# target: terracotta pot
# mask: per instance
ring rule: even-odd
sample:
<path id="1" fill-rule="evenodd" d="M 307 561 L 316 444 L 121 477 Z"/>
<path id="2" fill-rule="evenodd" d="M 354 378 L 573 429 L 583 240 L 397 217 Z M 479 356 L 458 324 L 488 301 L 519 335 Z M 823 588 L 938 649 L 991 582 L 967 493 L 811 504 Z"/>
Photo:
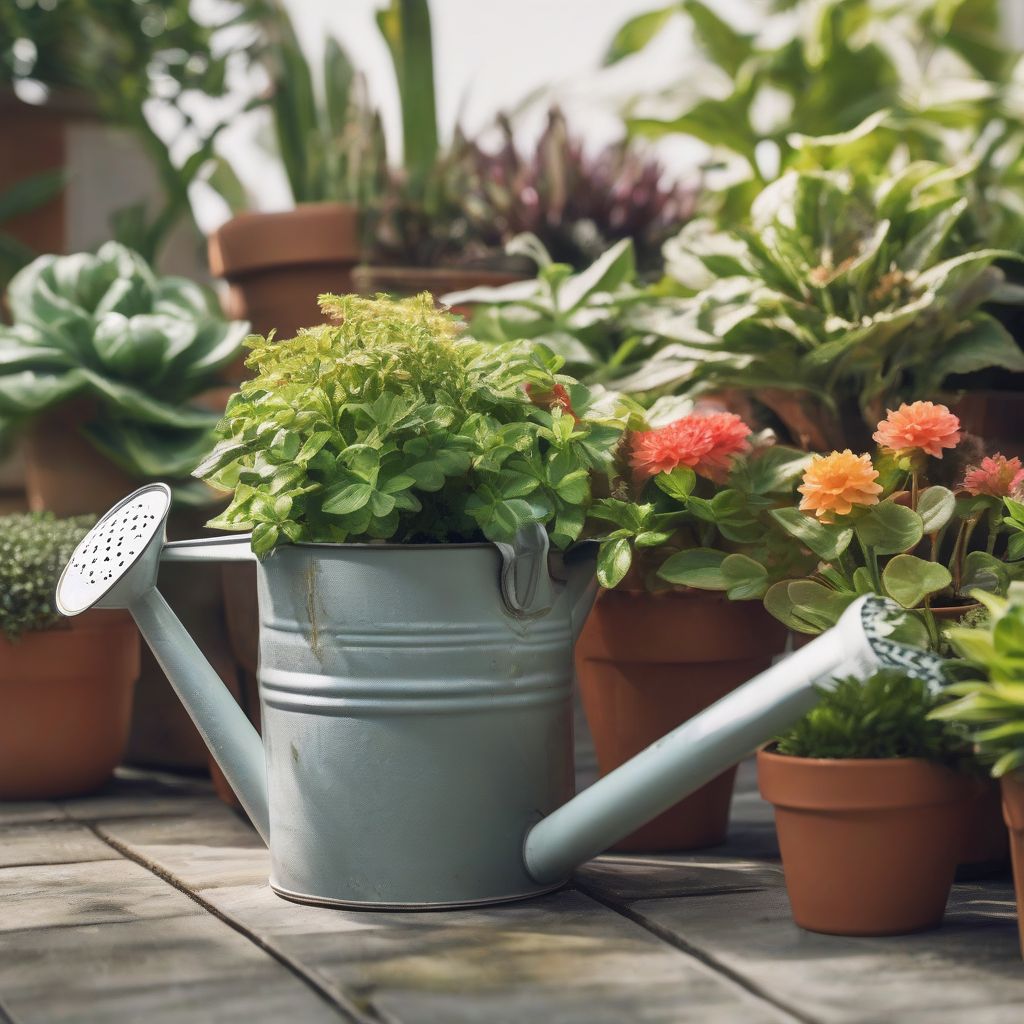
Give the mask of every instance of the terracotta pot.
<path id="1" fill-rule="evenodd" d="M 1020 939 L 1022 956 L 1024 956 L 1024 777 L 1020 773 L 1010 776 L 1004 776 L 1001 781 L 1002 805 L 1004 818 L 1009 831 Z"/>
<path id="2" fill-rule="evenodd" d="M 249 320 L 254 331 L 265 334 L 274 329 L 282 337 L 293 337 L 299 329 L 322 322 L 316 298 L 323 292 L 345 293 L 353 290 L 352 269 L 359 260 L 360 236 L 358 208 L 350 203 L 309 203 L 286 212 L 239 214 L 212 234 L 207 242 L 211 272 L 229 283 L 223 306 L 228 317 Z M 245 376 L 241 362 L 235 368 L 236 380 Z"/>
<path id="3" fill-rule="evenodd" d="M 140 639 L 128 612 L 91 611 L 48 630 L 26 634 L 15 643 L 0 637 L 0 701 L 4 709 L 0 719 L 0 800 L 41 799 L 68 797 L 90 792 L 107 781 L 122 758 L 131 719 L 132 691 L 140 669 Z"/>
<path id="4" fill-rule="evenodd" d="M 942 919 L 961 848 L 965 807 L 972 795 L 971 781 L 944 766 L 918 759 L 836 760 L 791 757 L 764 750 L 758 753 L 759 788 L 763 797 L 774 805 L 779 844 L 793 916 L 798 925 L 811 931 L 843 935 L 878 935 L 899 934 L 935 927 Z"/>
<path id="5" fill-rule="evenodd" d="M 642 591 L 602 591 L 576 646 L 576 665 L 582 700 L 593 737 L 601 775 L 606 774 L 768 666 L 785 643 L 786 630 L 756 602 L 731 602 L 723 595 L 704 592 L 682 592 L 653 595 Z M 735 771 L 727 771 L 619 843 L 615 849 L 654 851 L 696 849 L 725 841 Z"/>
<path id="6" fill-rule="evenodd" d="M 438 299 L 445 294 L 481 286 L 496 287 L 523 279 L 523 273 L 486 269 L 465 268 L 377 266 L 364 264 L 354 268 L 353 279 L 356 291 L 364 295 L 372 295 L 381 292 L 397 296 L 415 295 L 425 291 L 430 293 Z M 453 312 L 467 316 L 470 309 L 469 305 L 453 307 Z"/>
<path id="7" fill-rule="evenodd" d="M 951 408 L 960 419 L 964 430 L 984 440 L 986 451 L 998 451 L 1007 456 L 1024 456 L 1024 392 L 1014 391 L 978 390 L 966 392 Z"/>

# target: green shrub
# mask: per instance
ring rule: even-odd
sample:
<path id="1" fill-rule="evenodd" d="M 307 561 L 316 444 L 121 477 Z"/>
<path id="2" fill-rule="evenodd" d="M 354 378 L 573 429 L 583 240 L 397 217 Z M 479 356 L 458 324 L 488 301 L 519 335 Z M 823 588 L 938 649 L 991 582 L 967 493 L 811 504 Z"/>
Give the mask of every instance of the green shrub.
<path id="1" fill-rule="evenodd" d="M 533 522 L 547 526 L 556 545 L 565 546 L 580 536 L 591 494 L 590 471 L 607 468 L 621 431 L 618 421 L 594 416 L 589 392 L 570 378 L 556 374 L 561 361 L 547 350 L 520 343 L 489 345 L 456 336 L 459 320 L 434 308 L 430 295 L 404 299 L 321 296 L 321 309 L 336 322 L 305 330 L 292 340 L 248 339 L 253 351 L 246 364 L 258 373 L 229 403 L 219 429 L 221 441 L 195 474 L 235 493 L 228 509 L 209 524 L 216 528 L 253 530 L 253 550 L 262 556 L 280 542 L 344 542 L 380 540 L 429 543 L 511 539 L 520 528 Z"/>
<path id="2" fill-rule="evenodd" d="M 25 632 L 47 629 L 61 618 L 54 604 L 56 586 L 61 573 L 77 545 L 96 520 L 91 515 L 58 520 L 49 512 L 11 515 L 0 517 L 0 630 L 9 640 L 15 640 Z"/>
<path id="3" fill-rule="evenodd" d="M 908 677 L 898 670 L 886 669 L 862 681 L 855 678 L 838 679 L 831 688 L 822 688 L 820 702 L 776 742 L 780 754 L 802 757 L 836 759 L 924 758 L 931 760 L 949 760 L 965 747 L 964 735 L 955 726 L 929 719 L 928 715 L 941 700 L 924 681 Z"/>

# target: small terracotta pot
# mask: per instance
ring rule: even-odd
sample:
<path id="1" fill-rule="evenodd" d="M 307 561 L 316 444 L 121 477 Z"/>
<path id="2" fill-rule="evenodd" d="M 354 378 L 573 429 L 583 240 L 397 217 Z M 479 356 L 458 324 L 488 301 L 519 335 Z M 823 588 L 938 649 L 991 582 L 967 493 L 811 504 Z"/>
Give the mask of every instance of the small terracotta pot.
<path id="1" fill-rule="evenodd" d="M 774 805 L 777 832 L 793 917 L 797 925 L 811 931 L 842 935 L 885 935 L 911 932 L 937 926 L 942 919 L 962 845 L 963 820 L 972 792 L 970 780 L 943 766 L 919 759 L 837 760 L 791 757 L 764 750 L 758 753 L 759 788 L 763 797 Z"/>
<path id="2" fill-rule="evenodd" d="M 1020 939 L 1022 956 L 1024 956 L 1024 777 L 1020 773 L 1010 776 L 1004 776 L 1001 781 L 1002 805 L 1004 818 L 1009 831 Z"/>
<path id="3" fill-rule="evenodd" d="M 123 756 L 131 718 L 132 692 L 140 669 L 140 642 L 137 630 L 128 612 L 94 611 L 78 616 L 48 630 L 25 634 L 15 643 L 0 637 L 0 701 L 4 710 L 0 717 L 0 800 L 47 799 L 74 796 L 92 791 L 108 780 Z"/>
<path id="4" fill-rule="evenodd" d="M 487 269 L 461 268 L 380 266 L 364 264 L 356 267 L 353 273 L 353 280 L 356 290 L 362 295 L 373 295 L 381 292 L 397 296 L 415 295 L 425 291 L 429 292 L 437 299 L 448 293 L 482 286 L 495 287 L 523 279 L 524 275 L 520 273 Z M 470 310 L 470 306 L 456 306 L 451 311 L 466 316 Z"/>
<path id="5" fill-rule="evenodd" d="M 593 738 L 601 775 L 606 774 L 765 668 L 784 645 L 787 630 L 764 610 L 760 602 L 731 602 L 723 595 L 699 591 L 660 594 L 618 590 L 601 592 L 576 647 L 576 665 L 582 700 Z M 615 849 L 655 851 L 695 849 L 724 842 L 736 769 L 730 769 L 619 843 Z"/>
<path id="6" fill-rule="evenodd" d="M 224 302 L 225 313 L 232 318 L 249 320 L 253 330 L 264 335 L 273 329 L 282 337 L 293 337 L 300 328 L 323 322 L 317 303 L 318 295 L 326 292 L 343 293 L 353 291 L 352 270 L 359 258 L 360 244 L 359 210 L 355 205 L 342 203 L 308 203 L 286 212 L 240 214 L 216 230 L 207 241 L 211 273 L 226 280 L 229 286 Z M 226 379 L 239 380 L 246 375 L 240 361 Z"/>

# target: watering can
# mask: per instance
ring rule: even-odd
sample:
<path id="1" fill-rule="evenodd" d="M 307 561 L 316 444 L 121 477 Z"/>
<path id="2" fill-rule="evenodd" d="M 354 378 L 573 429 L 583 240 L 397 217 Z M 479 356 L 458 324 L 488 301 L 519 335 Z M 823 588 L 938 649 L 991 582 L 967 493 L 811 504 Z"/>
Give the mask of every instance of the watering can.
<path id="1" fill-rule="evenodd" d="M 591 544 L 552 569 L 543 530 L 523 531 L 512 545 L 299 544 L 282 546 L 260 561 L 251 552 L 248 534 L 167 543 L 164 526 L 172 495 L 166 485 L 152 483 L 122 500 L 84 537 L 59 579 L 56 605 L 67 616 L 93 608 L 128 608 L 270 852 L 274 891 L 299 902 L 359 908 L 440 908 L 510 901 L 562 886 L 572 871 L 731 766 L 804 714 L 817 699 L 816 687 L 839 675 L 865 675 L 888 663 L 919 673 L 936 671 L 926 652 L 893 643 L 887 602 L 863 597 L 848 608 L 838 625 L 690 720 L 575 797 L 572 724 L 572 648 L 596 594 Z M 257 561 L 262 739 L 156 588 L 161 561 Z"/>

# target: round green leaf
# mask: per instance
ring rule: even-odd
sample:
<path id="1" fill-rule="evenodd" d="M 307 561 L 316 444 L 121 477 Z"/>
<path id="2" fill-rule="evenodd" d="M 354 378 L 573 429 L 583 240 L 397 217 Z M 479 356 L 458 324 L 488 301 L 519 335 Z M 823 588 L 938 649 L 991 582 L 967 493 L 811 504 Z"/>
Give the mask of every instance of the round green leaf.
<path id="1" fill-rule="evenodd" d="M 628 572 L 632 563 L 632 553 L 628 538 L 620 537 L 603 542 L 600 546 L 597 563 L 597 579 L 601 586 L 610 589 L 618 585 Z"/>
<path id="2" fill-rule="evenodd" d="M 856 524 L 854 528 L 861 542 L 881 555 L 906 551 L 916 546 L 925 532 L 922 517 L 912 510 L 891 501 L 885 501 L 871 508 Z"/>
<path id="3" fill-rule="evenodd" d="M 678 585 L 717 591 L 726 589 L 728 584 L 721 568 L 726 556 L 724 552 L 703 548 L 698 548 L 676 553 L 668 558 L 658 571 L 657 575 L 668 582 Z"/>
<path id="4" fill-rule="evenodd" d="M 944 589 L 953 582 L 949 571 L 942 565 L 907 554 L 898 554 L 888 562 L 882 574 L 883 586 L 887 594 L 905 608 L 915 608 L 928 596 Z"/>
<path id="5" fill-rule="evenodd" d="M 931 486 L 922 491 L 919 497 L 917 511 L 922 520 L 925 535 L 934 534 L 943 528 L 949 521 L 955 511 L 956 501 L 953 492 L 947 488 L 939 486 Z"/>

